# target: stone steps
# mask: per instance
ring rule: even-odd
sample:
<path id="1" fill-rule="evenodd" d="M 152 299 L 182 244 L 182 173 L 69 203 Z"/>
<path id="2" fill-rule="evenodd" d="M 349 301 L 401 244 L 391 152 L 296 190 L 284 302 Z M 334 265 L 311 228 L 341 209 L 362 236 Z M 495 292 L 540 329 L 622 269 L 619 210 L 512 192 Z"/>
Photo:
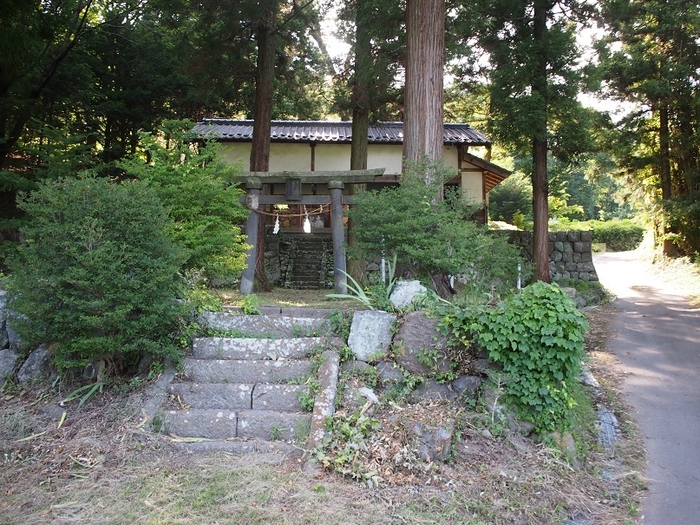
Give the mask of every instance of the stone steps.
<path id="1" fill-rule="evenodd" d="M 204 312 L 200 317 L 200 322 L 208 328 L 222 330 L 237 331 L 248 336 L 271 338 L 284 338 L 304 336 L 326 336 L 331 335 L 330 324 L 327 319 L 318 317 L 294 317 L 283 315 L 239 315 L 228 312 Z"/>
<path id="2" fill-rule="evenodd" d="M 237 411 L 222 409 L 190 409 L 192 410 L 172 411 L 168 414 L 167 428 L 170 433 L 179 437 L 193 437 L 217 440 L 231 440 L 237 438 L 269 440 L 293 440 L 302 439 L 308 436 L 312 415 L 303 413 L 282 412 L 267 410 L 243 410 Z"/>
<path id="3" fill-rule="evenodd" d="M 242 383 L 246 382 L 289 383 L 304 382 L 311 372 L 311 363 L 309 359 L 299 360 L 243 360 L 221 359 L 205 359 L 185 358 L 184 363 L 184 374 L 190 381 L 213 383 Z"/>
<path id="4" fill-rule="evenodd" d="M 295 311 L 293 315 L 276 314 L 273 308 L 270 313 L 263 315 L 243 315 L 230 312 L 204 313 L 201 320 L 210 328 L 249 334 L 255 337 L 202 337 L 193 339 L 192 354 L 183 360 L 181 377 L 170 382 L 167 390 L 177 408 L 168 410 L 163 414 L 163 429 L 183 446 L 193 451 L 227 450 L 236 451 L 281 449 L 268 443 L 306 439 L 310 434 L 313 414 L 302 410 L 301 395 L 309 395 L 307 383 L 314 369 L 310 355 L 336 355 L 342 340 L 331 335 L 325 311 L 311 312 Z M 242 446 L 250 440 L 260 443 L 254 446 Z M 313 337 L 292 337 L 313 332 Z M 328 410 L 328 399 L 319 404 Z M 337 365 L 334 372 L 337 379 Z"/>
<path id="5" fill-rule="evenodd" d="M 193 356 L 198 359 L 264 360 L 290 359 L 303 358 L 314 352 L 314 350 L 329 343 L 328 338 L 312 337 L 268 339 L 206 337 L 193 339 Z M 340 339 L 335 339 L 329 342 L 335 345 L 340 344 Z"/>

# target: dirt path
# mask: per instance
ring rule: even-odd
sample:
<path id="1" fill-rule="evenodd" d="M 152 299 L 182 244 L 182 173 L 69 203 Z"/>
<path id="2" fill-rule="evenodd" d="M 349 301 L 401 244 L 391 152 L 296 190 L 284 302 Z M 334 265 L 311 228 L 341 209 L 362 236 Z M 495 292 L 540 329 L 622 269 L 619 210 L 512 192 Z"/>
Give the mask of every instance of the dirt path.
<path id="1" fill-rule="evenodd" d="M 691 307 L 686 299 L 687 291 L 680 285 L 666 283 L 651 272 L 648 265 L 638 260 L 633 252 L 598 254 L 594 260 L 600 279 L 606 288 L 616 295 L 618 314 L 612 325 L 615 336 L 608 344 L 608 349 L 618 357 L 626 377 L 623 388 L 627 401 L 635 410 L 634 416 L 640 428 L 647 451 L 647 475 L 650 491 L 641 509 L 642 523 L 649 525 L 686 525 L 700 522 L 700 309 Z"/>

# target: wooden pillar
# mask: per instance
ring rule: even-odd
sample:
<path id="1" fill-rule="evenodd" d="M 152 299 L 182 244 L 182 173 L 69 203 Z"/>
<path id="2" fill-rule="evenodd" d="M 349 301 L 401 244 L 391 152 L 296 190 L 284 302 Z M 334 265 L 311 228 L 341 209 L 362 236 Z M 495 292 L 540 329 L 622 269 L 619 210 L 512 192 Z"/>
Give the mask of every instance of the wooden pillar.
<path id="1" fill-rule="evenodd" d="M 251 246 L 246 259 L 246 267 L 242 274 L 240 284 L 240 291 L 244 296 L 253 293 L 257 247 L 257 237 L 259 221 L 259 215 L 257 211 L 259 207 L 259 197 L 261 193 L 262 183 L 260 179 L 256 178 L 248 178 L 246 181 L 246 207 L 251 210 L 248 218 L 246 222 L 246 227 L 247 243 Z"/>
<path id="2" fill-rule="evenodd" d="M 327 184 L 330 191 L 331 203 L 332 236 L 333 250 L 334 272 L 334 285 L 335 293 L 342 294 L 347 293 L 346 261 L 346 257 L 344 245 L 344 235 L 343 208 L 342 201 L 344 185 L 342 181 L 332 181 Z"/>

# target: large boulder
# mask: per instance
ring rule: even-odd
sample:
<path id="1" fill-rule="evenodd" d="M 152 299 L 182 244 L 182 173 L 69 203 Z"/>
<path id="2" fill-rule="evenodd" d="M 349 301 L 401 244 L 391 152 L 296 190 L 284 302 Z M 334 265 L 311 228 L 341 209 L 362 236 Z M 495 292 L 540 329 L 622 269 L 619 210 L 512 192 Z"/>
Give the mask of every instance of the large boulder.
<path id="1" fill-rule="evenodd" d="M 408 372 L 418 375 L 428 375 L 438 372 L 451 372 L 451 363 L 446 353 L 448 339 L 437 331 L 438 320 L 426 316 L 423 311 L 409 312 L 405 317 L 394 339 L 394 349 L 396 362 Z"/>
<path id="2" fill-rule="evenodd" d="M 394 307 L 400 309 L 408 307 L 412 303 L 421 297 L 424 297 L 428 291 L 426 287 L 424 286 L 417 280 L 406 281 L 400 280 L 396 284 L 392 293 L 390 296 L 390 301 Z"/>
<path id="3" fill-rule="evenodd" d="M 365 362 L 378 361 L 388 354 L 392 339 L 392 327 L 396 320 L 395 316 L 385 311 L 359 311 L 354 314 L 348 341 L 348 345 L 357 359 Z"/>
<path id="4" fill-rule="evenodd" d="M 45 380 L 53 380 L 56 376 L 56 371 L 53 369 L 50 356 L 50 350 L 48 344 L 42 344 L 29 354 L 28 358 L 20 368 L 17 374 L 17 378 L 19 383 L 24 385 L 39 382 Z"/>
<path id="5" fill-rule="evenodd" d="M 15 372 L 19 364 L 20 356 L 17 352 L 12 349 L 0 350 L 0 383 L 4 381 L 7 378 L 14 377 Z"/>

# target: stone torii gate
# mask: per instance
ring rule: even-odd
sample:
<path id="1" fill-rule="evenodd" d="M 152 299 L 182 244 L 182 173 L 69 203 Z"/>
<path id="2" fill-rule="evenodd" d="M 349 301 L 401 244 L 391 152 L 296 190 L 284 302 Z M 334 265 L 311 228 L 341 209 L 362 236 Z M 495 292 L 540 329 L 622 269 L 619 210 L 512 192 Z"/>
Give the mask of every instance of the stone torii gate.
<path id="1" fill-rule="evenodd" d="M 245 172 L 236 178 L 246 186 L 245 206 L 251 211 L 246 223 L 247 242 L 251 247 L 247 255 L 246 266 L 241 277 L 240 290 L 243 295 L 251 294 L 253 290 L 257 249 L 257 235 L 259 223 L 259 215 L 257 211 L 261 206 L 278 204 L 299 205 L 330 205 L 331 214 L 335 293 L 347 293 L 346 258 L 344 243 L 343 205 L 354 205 L 352 195 L 344 195 L 343 191 L 346 184 L 362 184 L 374 181 L 375 177 L 383 176 L 384 168 L 364 170 L 293 172 Z M 326 184 L 330 194 L 322 195 L 303 195 L 303 184 Z M 285 184 L 285 195 L 261 195 L 263 184 Z"/>

